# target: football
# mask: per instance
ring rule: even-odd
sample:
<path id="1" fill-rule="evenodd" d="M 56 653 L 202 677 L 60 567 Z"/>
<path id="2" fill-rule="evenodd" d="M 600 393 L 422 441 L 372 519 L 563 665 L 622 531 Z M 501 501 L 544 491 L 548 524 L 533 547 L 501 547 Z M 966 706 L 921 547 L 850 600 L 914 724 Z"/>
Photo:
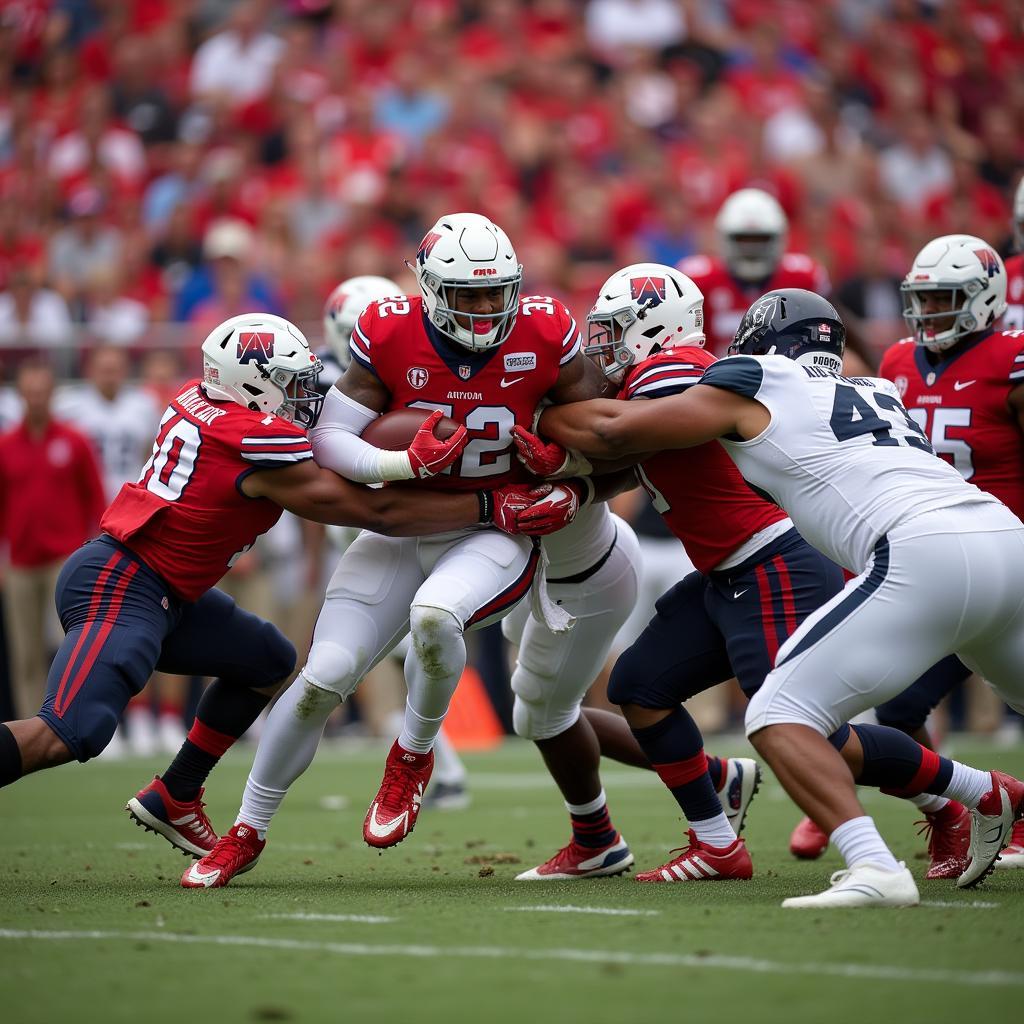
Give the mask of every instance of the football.
<path id="1" fill-rule="evenodd" d="M 368 443 L 385 450 L 396 451 L 404 450 L 411 444 L 416 433 L 430 414 L 430 409 L 405 408 L 395 410 L 381 415 L 367 426 L 361 435 Z M 434 429 L 435 436 L 442 440 L 448 439 L 458 428 L 458 422 L 443 416 Z"/>

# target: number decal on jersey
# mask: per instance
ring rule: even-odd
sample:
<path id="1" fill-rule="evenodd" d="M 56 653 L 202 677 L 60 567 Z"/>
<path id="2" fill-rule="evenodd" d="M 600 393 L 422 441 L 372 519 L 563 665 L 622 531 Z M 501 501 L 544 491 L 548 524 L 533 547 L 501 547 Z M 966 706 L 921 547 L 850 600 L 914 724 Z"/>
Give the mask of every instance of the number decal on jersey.
<path id="1" fill-rule="evenodd" d="M 465 425 L 470 432 L 486 434 L 488 436 L 471 438 L 454 466 L 446 468 L 443 472 L 450 475 L 456 466 L 456 475 L 464 477 L 486 477 L 508 472 L 511 467 L 511 430 L 515 423 L 515 413 L 505 406 L 477 406 L 465 418 Z M 445 416 L 452 417 L 454 408 L 450 404 L 419 401 L 408 404 L 410 407 L 421 408 L 432 411 L 439 408 Z"/>
<path id="2" fill-rule="evenodd" d="M 180 498 L 194 471 L 202 441 L 198 425 L 180 415 L 175 421 L 173 410 L 169 409 L 162 420 L 157 443 L 139 478 L 139 483 L 158 496 L 169 501 L 175 501 Z M 171 424 L 165 432 L 164 427 L 170 420 Z"/>
<path id="3" fill-rule="evenodd" d="M 875 392 L 872 396 L 879 409 L 874 408 L 869 401 L 852 386 L 837 384 L 830 421 L 830 425 L 837 439 L 843 442 L 869 433 L 874 436 L 874 446 L 894 446 L 902 444 L 931 452 L 931 447 L 925 434 L 895 397 L 882 392 Z M 879 414 L 879 410 L 895 413 L 895 419 L 885 418 Z M 892 434 L 893 429 L 897 430 L 897 437 Z"/>
<path id="4" fill-rule="evenodd" d="M 554 315 L 555 311 L 554 299 L 550 296 L 536 295 L 532 295 L 523 297 L 521 311 L 524 316 L 528 316 L 538 311 L 548 315 Z"/>
<path id="5" fill-rule="evenodd" d="M 665 514 L 671 510 L 671 506 L 662 493 L 653 483 L 646 474 L 641 464 L 637 464 L 634 468 L 639 483 L 648 494 L 651 500 L 654 510 L 660 514 Z"/>
<path id="6" fill-rule="evenodd" d="M 968 442 L 963 438 L 949 437 L 947 432 L 951 427 L 960 428 L 967 428 L 971 426 L 972 412 L 971 408 L 934 408 L 932 414 L 931 443 L 936 454 L 940 456 L 948 456 L 955 469 L 968 481 L 974 476 L 973 450 Z M 913 409 L 910 414 L 922 430 L 927 431 L 928 409 Z"/>
<path id="7" fill-rule="evenodd" d="M 411 307 L 409 302 L 405 299 L 384 299 L 377 302 L 377 311 L 381 317 L 386 317 L 389 315 L 405 315 L 409 313 Z"/>

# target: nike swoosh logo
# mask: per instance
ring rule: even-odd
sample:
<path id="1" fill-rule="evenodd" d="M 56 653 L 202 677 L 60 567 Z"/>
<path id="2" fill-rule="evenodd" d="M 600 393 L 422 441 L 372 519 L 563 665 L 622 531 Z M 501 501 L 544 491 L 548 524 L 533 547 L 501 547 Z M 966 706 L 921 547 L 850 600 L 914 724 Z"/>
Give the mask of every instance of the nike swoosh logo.
<path id="1" fill-rule="evenodd" d="M 403 812 L 399 817 L 384 823 L 378 823 L 377 816 L 377 809 L 378 805 L 375 803 L 372 809 L 369 821 L 368 828 L 369 832 L 375 837 L 380 838 L 387 838 L 396 832 L 398 827 L 407 823 L 408 817 L 408 811 Z"/>
<path id="2" fill-rule="evenodd" d="M 750 589 L 748 588 L 740 591 L 734 592 L 734 599 L 738 599 Z"/>
<path id="3" fill-rule="evenodd" d="M 505 388 L 510 386 L 524 379 L 523 377 L 519 377 L 508 380 L 504 378 L 500 381 L 500 387 Z"/>
<path id="4" fill-rule="evenodd" d="M 216 869 L 210 872 L 203 872 L 199 869 L 198 864 L 193 864 L 190 868 L 188 874 L 189 880 L 200 884 L 209 888 L 218 879 L 221 873 L 221 869 Z"/>
<path id="5" fill-rule="evenodd" d="M 954 391 L 960 391 L 976 383 L 976 378 L 971 380 L 962 382 L 960 381 L 954 381 Z"/>

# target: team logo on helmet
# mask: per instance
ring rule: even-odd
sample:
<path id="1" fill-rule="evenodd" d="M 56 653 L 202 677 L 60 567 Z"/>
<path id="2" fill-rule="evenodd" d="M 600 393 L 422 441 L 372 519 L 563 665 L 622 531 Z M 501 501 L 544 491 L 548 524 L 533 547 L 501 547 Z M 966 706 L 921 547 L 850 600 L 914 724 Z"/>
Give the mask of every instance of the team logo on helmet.
<path id="1" fill-rule="evenodd" d="M 774 316 L 779 303 L 779 297 L 775 295 L 770 296 L 753 311 L 752 316 L 752 327 L 764 327 Z"/>
<path id="2" fill-rule="evenodd" d="M 422 265 L 429 256 L 437 242 L 441 239 L 441 234 L 432 231 L 427 233 L 421 242 L 416 255 L 417 263 Z"/>
<path id="3" fill-rule="evenodd" d="M 272 356 L 274 347 L 274 332 L 240 332 L 237 341 L 237 356 L 240 364 L 256 363 L 262 365 L 267 364 Z"/>
<path id="4" fill-rule="evenodd" d="M 631 299 L 645 304 L 647 308 L 652 308 L 662 303 L 666 297 L 665 277 L 646 277 L 630 279 Z"/>
<path id="5" fill-rule="evenodd" d="M 991 280 L 999 271 L 999 262 L 997 256 L 991 249 L 983 248 L 974 251 L 982 266 L 987 271 L 987 275 Z"/>
<path id="6" fill-rule="evenodd" d="M 427 370 L 421 367 L 411 367 L 407 373 L 407 379 L 409 383 L 413 388 L 418 390 L 423 388 L 427 383 L 429 379 L 429 374 Z"/>

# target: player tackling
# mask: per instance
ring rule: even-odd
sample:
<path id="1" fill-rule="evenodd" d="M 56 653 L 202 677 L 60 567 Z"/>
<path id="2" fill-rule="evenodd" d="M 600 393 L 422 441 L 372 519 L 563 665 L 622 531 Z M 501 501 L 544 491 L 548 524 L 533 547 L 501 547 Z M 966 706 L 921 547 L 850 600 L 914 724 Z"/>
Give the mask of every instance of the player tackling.
<path id="1" fill-rule="evenodd" d="M 825 829 L 847 864 L 824 893 L 785 900 L 785 907 L 908 906 L 920 902 L 916 886 L 907 867 L 896 861 L 857 800 L 852 773 L 827 738 L 849 719 L 901 691 L 930 665 L 953 651 L 987 678 L 1013 707 L 1024 709 L 1024 601 L 1018 584 L 1024 570 L 1024 524 L 998 500 L 967 483 L 953 467 L 936 458 L 926 437 L 904 408 L 891 382 L 841 375 L 844 328 L 831 304 L 809 291 L 783 290 L 762 295 L 747 312 L 732 347 L 737 356 L 716 363 L 683 395 L 638 403 L 600 401 L 548 410 L 540 423 L 544 433 L 594 459 L 697 445 L 718 438 L 747 481 L 786 509 L 803 536 L 832 560 L 860 573 L 835 597 L 809 616 L 778 652 L 775 667 L 747 708 L 746 732 L 796 803 Z M 926 751 L 908 782 L 914 789 L 956 799 L 972 811 L 970 857 L 957 885 L 975 885 L 991 868 L 1015 819 L 1024 811 L 1024 783 L 999 772 L 984 772 Z"/>

